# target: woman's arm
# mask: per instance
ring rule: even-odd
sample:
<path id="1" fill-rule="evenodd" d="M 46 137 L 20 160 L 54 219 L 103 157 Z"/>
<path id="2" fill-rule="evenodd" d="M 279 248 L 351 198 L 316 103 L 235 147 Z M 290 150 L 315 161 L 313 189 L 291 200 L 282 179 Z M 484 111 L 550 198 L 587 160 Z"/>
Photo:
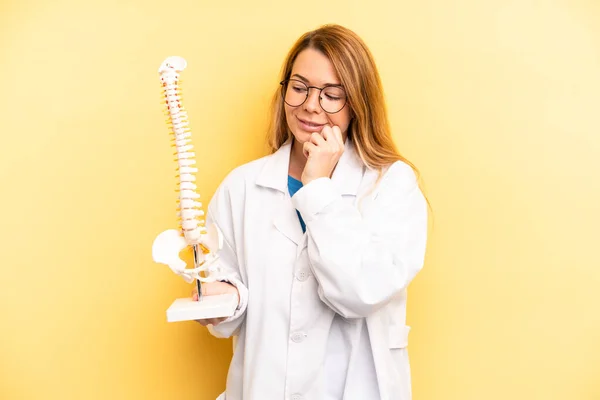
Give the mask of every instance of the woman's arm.
<path id="1" fill-rule="evenodd" d="M 426 202 L 418 186 L 414 172 L 406 163 L 395 162 L 382 178 L 369 203 L 361 214 L 357 207 L 347 202 L 338 194 L 329 178 L 321 178 L 311 181 L 294 195 L 292 201 L 301 214 L 306 224 L 308 237 L 308 253 L 314 275 L 319 284 L 319 294 L 322 300 L 336 312 L 347 318 L 365 317 L 382 307 L 395 296 L 403 291 L 422 268 L 424 260 L 427 234 L 427 211 Z"/>
<path id="2" fill-rule="evenodd" d="M 219 253 L 219 262 L 224 275 L 219 276 L 219 280 L 225 281 L 231 284 L 237 288 L 239 296 L 239 303 L 234 315 L 228 318 L 216 325 L 208 325 L 209 332 L 216 337 L 223 338 L 227 338 L 238 334 L 239 330 L 245 319 L 248 297 L 248 289 L 241 277 L 237 255 L 236 254 L 233 230 L 233 222 L 231 206 L 229 199 L 229 195 L 223 184 L 217 190 L 209 205 L 206 220 L 206 226 L 214 223 L 218 226 L 223 235 L 223 247 Z"/>

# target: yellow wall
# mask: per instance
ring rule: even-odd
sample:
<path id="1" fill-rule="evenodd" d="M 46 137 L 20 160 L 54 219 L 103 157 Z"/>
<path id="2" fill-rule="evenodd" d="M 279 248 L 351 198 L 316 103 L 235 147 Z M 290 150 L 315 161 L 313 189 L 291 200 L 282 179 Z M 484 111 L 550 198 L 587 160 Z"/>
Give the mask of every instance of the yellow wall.
<path id="1" fill-rule="evenodd" d="M 600 5 L 596 0 L 518 1 L 305 1 L 300 3 L 188 1 L 170 3 L 138 0 L 50 1 L 4 1 L 0 6 L 0 68 L 3 92 L 0 98 L 1 267 L 0 274 L 0 399 L 214 399 L 223 387 L 231 342 L 210 337 L 204 328 L 193 323 L 166 324 L 165 310 L 174 298 L 188 295 L 191 287 L 151 259 L 151 244 L 157 233 L 174 226 L 174 166 L 159 98 L 157 67 L 168 54 L 186 56 L 190 68 L 184 73 L 185 99 L 201 164 L 207 171 L 200 184 L 205 204 L 230 168 L 263 154 L 266 107 L 285 53 L 299 34 L 328 21 L 346 24 L 364 37 L 376 56 L 385 86 L 395 135 L 405 154 L 421 168 L 435 217 L 425 269 L 412 286 L 409 313 L 415 400 L 600 400 L 600 259 L 598 252 L 600 213 Z"/>

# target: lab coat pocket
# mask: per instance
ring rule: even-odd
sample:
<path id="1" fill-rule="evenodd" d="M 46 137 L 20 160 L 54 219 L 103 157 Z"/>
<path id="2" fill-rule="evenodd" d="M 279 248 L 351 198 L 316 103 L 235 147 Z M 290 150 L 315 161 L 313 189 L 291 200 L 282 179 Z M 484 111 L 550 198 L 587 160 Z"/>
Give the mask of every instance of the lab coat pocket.
<path id="1" fill-rule="evenodd" d="M 407 325 L 399 325 L 393 326 L 389 329 L 389 336 L 388 340 L 390 349 L 402 349 L 408 347 L 408 338 L 411 327 Z"/>
<path id="2" fill-rule="evenodd" d="M 391 371 L 393 371 L 394 380 L 396 387 L 393 399 L 404 400 L 411 400 L 411 375 L 408 356 L 408 337 L 410 330 L 410 326 L 404 325 L 396 325 L 390 327 L 388 341 L 391 364 Z"/>

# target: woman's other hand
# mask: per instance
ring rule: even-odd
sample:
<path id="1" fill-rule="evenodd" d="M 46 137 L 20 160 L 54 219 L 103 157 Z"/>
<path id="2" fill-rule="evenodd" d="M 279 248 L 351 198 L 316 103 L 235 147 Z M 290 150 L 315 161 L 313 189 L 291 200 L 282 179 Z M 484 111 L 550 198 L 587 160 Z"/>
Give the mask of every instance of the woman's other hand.
<path id="1" fill-rule="evenodd" d="M 229 283 L 216 281 L 218 282 L 214 282 L 202 283 L 201 288 L 202 292 L 202 296 L 208 296 L 226 294 L 234 293 L 237 297 L 239 304 L 239 293 L 236 287 Z M 226 319 L 226 317 L 221 318 L 215 318 L 209 319 L 197 320 L 201 325 L 205 326 L 209 324 L 215 326 Z M 198 299 L 198 294 L 196 286 L 192 292 L 192 299 L 197 302 Z"/>

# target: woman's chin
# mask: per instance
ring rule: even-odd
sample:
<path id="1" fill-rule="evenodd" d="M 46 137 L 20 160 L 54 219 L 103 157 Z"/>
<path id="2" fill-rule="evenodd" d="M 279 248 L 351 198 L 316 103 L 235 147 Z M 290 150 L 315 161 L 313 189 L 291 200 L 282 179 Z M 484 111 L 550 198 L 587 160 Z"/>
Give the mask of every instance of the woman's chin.
<path id="1" fill-rule="evenodd" d="M 293 135 L 296 141 L 302 144 L 310 140 L 312 133 L 313 132 L 308 132 L 298 128 L 293 131 Z"/>

